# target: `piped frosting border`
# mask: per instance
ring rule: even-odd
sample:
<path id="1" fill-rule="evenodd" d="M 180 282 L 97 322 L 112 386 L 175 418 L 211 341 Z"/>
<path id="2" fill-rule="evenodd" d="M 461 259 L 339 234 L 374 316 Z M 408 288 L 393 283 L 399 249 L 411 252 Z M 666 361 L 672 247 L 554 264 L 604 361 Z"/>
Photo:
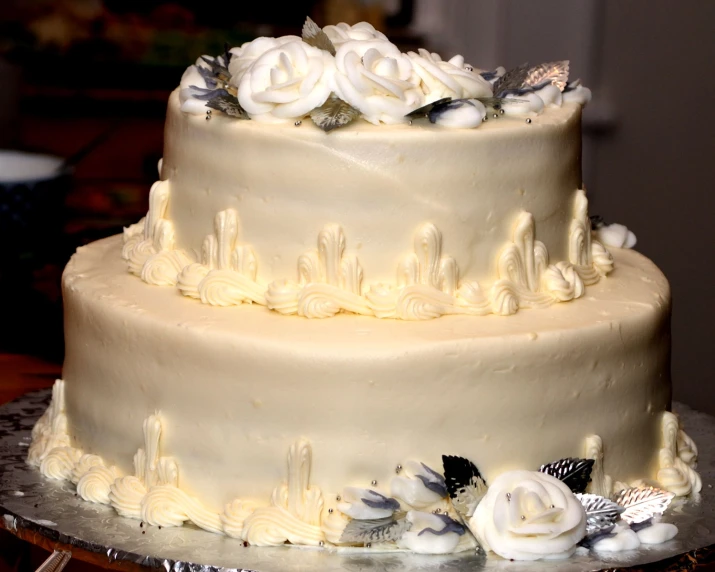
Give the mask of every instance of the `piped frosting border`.
<path id="1" fill-rule="evenodd" d="M 464 520 L 475 513 L 460 508 L 442 475 L 420 462 L 409 460 L 397 466 L 394 476 L 384 493 L 373 480 L 370 488 L 347 487 L 337 495 L 325 494 L 311 482 L 312 448 L 307 438 L 298 438 L 288 449 L 286 480 L 275 488 L 268 502 L 239 498 L 227 503 L 221 513 L 207 509 L 200 500 L 181 489 L 179 462 L 162 452 L 163 421 L 160 411 L 151 415 L 143 422 L 143 444 L 134 456 L 134 475 L 123 475 L 115 466 L 107 466 L 100 456 L 86 453 L 72 446 L 68 432 L 65 405 L 65 381 L 57 380 L 53 388 L 51 404 L 33 428 L 27 463 L 38 468 L 45 477 L 75 483 L 78 496 L 87 501 L 112 506 L 119 515 L 157 526 L 180 526 L 189 521 L 210 532 L 231 536 L 257 546 L 276 546 L 286 543 L 311 546 L 371 546 L 374 541 L 384 550 L 406 550 L 422 553 L 448 553 L 471 549 L 476 546 L 473 536 L 464 533 L 475 524 Z M 629 486 L 640 487 L 648 494 L 653 485 L 663 487 L 659 495 L 683 496 L 699 492 L 703 484 L 697 472 L 697 448 L 673 413 L 663 412 L 661 422 L 662 439 L 656 481 L 637 481 Z M 588 495 L 605 498 L 630 487 L 626 484 L 615 482 L 603 472 L 604 444 L 598 435 L 590 435 L 584 442 L 584 460 L 566 459 L 558 463 L 577 461 L 591 466 Z"/>
<path id="2" fill-rule="evenodd" d="M 317 247 L 297 259 L 297 281 L 287 278 L 264 284 L 257 280 L 258 259 L 251 245 L 240 240 L 240 222 L 236 209 L 221 210 L 214 219 L 214 232 L 204 238 L 200 259 L 196 262 L 189 253 L 175 248 L 172 222 L 165 218 L 170 192 L 170 181 L 158 181 L 151 189 L 149 213 L 142 221 L 125 229 L 122 256 L 127 262 L 129 271 L 149 284 L 176 287 L 183 295 L 213 306 L 233 306 L 245 303 L 259 304 L 285 316 L 295 314 L 310 318 L 326 318 L 344 312 L 376 317 L 409 320 L 433 319 L 447 314 L 512 315 L 522 308 L 541 308 L 584 296 L 585 289 L 613 270 L 613 259 L 604 246 L 592 238 L 587 199 L 584 190 L 576 190 L 569 234 L 569 260 L 550 264 L 546 246 L 536 239 L 536 222 L 528 211 L 519 214 L 513 228 L 512 238 L 496 257 L 497 281 L 486 287 L 460 276 L 458 262 L 443 251 L 442 233 L 433 223 L 424 223 L 415 232 L 412 251 L 398 264 L 394 284 L 378 283 L 363 287 L 363 269 L 357 256 L 347 250 L 347 238 L 340 224 L 328 223 L 318 234 Z"/>

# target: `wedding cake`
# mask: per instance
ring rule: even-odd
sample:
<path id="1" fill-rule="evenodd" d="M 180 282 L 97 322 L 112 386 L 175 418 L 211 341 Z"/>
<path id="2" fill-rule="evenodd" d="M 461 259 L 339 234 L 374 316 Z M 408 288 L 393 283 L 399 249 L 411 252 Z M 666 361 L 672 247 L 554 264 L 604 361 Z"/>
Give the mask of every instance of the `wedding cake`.
<path id="1" fill-rule="evenodd" d="M 66 358 L 48 410 L 36 426 L 28 459 L 48 478 L 72 480 L 83 500 L 111 505 L 120 514 L 152 525 L 179 526 L 185 522 L 262 547 L 289 544 L 441 553 L 480 548 L 511 559 L 567 557 L 581 546 L 613 551 L 672 538 L 676 528 L 662 522 L 639 528 L 638 499 L 650 499 L 648 518 L 662 514 L 672 497 L 699 490 L 696 447 L 670 411 L 670 292 L 667 280 L 652 262 L 630 248 L 635 236 L 621 226 L 593 228 L 581 175 L 581 112 L 591 92 L 568 76 L 568 62 L 479 71 L 458 55 L 447 61 L 428 51 L 404 53 L 368 24 L 318 27 L 308 19 L 301 36 L 259 38 L 216 57 L 203 57 L 187 70 L 168 102 L 164 156 L 145 218 L 123 233 L 78 249 L 63 274 Z"/>

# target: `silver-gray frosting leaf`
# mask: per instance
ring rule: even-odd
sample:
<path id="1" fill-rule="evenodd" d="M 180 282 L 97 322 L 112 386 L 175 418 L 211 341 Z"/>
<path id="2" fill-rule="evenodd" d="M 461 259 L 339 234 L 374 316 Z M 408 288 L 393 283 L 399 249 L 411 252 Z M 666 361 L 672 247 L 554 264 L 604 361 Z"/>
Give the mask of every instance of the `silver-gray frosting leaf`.
<path id="1" fill-rule="evenodd" d="M 411 527 L 412 523 L 405 518 L 405 514 L 401 513 L 398 519 L 394 516 L 380 519 L 363 520 L 353 519 L 348 523 L 340 538 L 340 543 L 346 543 L 350 544 L 359 543 L 363 544 L 393 541 L 399 540 Z"/>
<path id="2" fill-rule="evenodd" d="M 319 49 L 327 51 L 334 56 L 336 52 L 335 46 L 325 32 L 309 17 L 307 17 L 302 29 L 302 38 L 304 42 Z"/>
<path id="3" fill-rule="evenodd" d="M 207 107 L 221 111 L 229 116 L 241 119 L 250 119 L 247 113 L 240 105 L 236 96 L 222 90 L 216 90 L 220 92 L 206 102 Z"/>
<path id="4" fill-rule="evenodd" d="M 360 116 L 360 111 L 341 99 L 333 92 L 323 105 L 310 112 L 310 117 L 316 125 L 325 131 L 329 132 L 335 129 L 349 124 Z"/>
<path id="5" fill-rule="evenodd" d="M 503 97 L 507 95 L 522 95 L 530 91 L 543 87 L 548 84 L 556 85 L 562 92 L 568 83 L 569 65 L 569 60 L 563 60 L 531 66 L 524 64 L 508 71 L 494 82 L 493 92 L 496 97 Z"/>
<path id="6" fill-rule="evenodd" d="M 650 486 L 648 487 L 632 487 L 621 491 L 614 496 L 614 501 L 619 505 L 624 508 L 621 518 L 630 524 L 639 523 L 643 522 L 657 515 L 662 515 L 676 494 L 654 487 Z"/>
<path id="7" fill-rule="evenodd" d="M 478 504 L 487 492 L 487 485 L 475 464 L 467 459 L 458 456 L 442 455 L 446 485 L 454 508 L 462 517 L 467 518 L 472 516 Z"/>
<path id="8" fill-rule="evenodd" d="M 557 478 L 562 481 L 575 493 L 584 493 L 588 484 L 591 479 L 591 471 L 595 461 L 591 459 L 567 458 L 555 462 L 542 465 L 538 471 L 545 473 Z"/>
<path id="9" fill-rule="evenodd" d="M 595 494 L 577 493 L 576 496 L 585 509 L 587 526 L 586 531 L 587 536 L 604 532 L 612 528 L 615 523 L 619 518 L 624 509 L 619 505 L 613 501 L 604 497 Z"/>

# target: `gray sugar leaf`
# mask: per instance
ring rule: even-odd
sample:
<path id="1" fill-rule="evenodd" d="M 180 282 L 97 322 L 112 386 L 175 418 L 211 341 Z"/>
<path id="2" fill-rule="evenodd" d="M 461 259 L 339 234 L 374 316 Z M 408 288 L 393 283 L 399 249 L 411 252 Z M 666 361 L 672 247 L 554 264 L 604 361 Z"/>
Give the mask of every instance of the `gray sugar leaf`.
<path id="1" fill-rule="evenodd" d="M 241 119 L 249 119 L 249 117 L 245 110 L 241 107 L 236 97 L 228 93 L 226 93 L 217 95 L 206 102 L 207 107 L 221 111 L 229 116 Z"/>
<path id="2" fill-rule="evenodd" d="M 470 460 L 457 456 L 443 455 L 442 457 L 446 484 L 453 506 L 462 517 L 468 518 L 472 516 L 478 504 L 487 492 L 487 485 L 476 466 Z"/>
<path id="3" fill-rule="evenodd" d="M 615 523 L 619 518 L 624 509 L 619 505 L 611 500 L 595 494 L 585 494 L 577 493 L 576 496 L 584 508 L 587 522 L 586 534 L 591 535 L 612 528 Z"/>
<path id="4" fill-rule="evenodd" d="M 591 459 L 567 458 L 555 462 L 542 465 L 538 471 L 545 473 L 557 478 L 563 482 L 575 493 L 584 493 L 588 484 L 591 479 L 591 472 L 595 461 Z"/>
<path id="5" fill-rule="evenodd" d="M 426 528 L 419 532 L 418 537 L 426 533 L 430 533 L 437 536 L 441 536 L 450 533 L 455 533 L 459 536 L 465 535 L 466 531 L 464 525 L 445 514 L 438 514 L 434 516 L 438 516 L 446 525 L 439 531 L 432 528 Z"/>
<path id="6" fill-rule="evenodd" d="M 302 29 L 302 38 L 304 42 L 319 49 L 327 51 L 334 56 L 336 52 L 335 46 L 325 32 L 309 17 L 307 17 Z"/>
<path id="7" fill-rule="evenodd" d="M 540 64 L 529 69 L 525 82 L 530 87 L 536 89 L 552 83 L 562 91 L 563 91 L 568 82 L 569 72 L 569 60 L 556 61 Z"/>
<path id="8" fill-rule="evenodd" d="M 629 524 L 638 524 L 661 514 L 666 510 L 675 495 L 674 493 L 653 487 L 632 487 L 621 491 L 614 497 L 614 501 L 619 505 L 624 508 L 621 518 Z"/>
<path id="9" fill-rule="evenodd" d="M 202 88 L 191 84 L 190 89 L 194 90 L 193 94 L 193 98 L 196 99 L 206 101 L 213 99 L 214 97 L 230 95 L 228 91 L 224 89 L 212 89 Z"/>
<path id="10" fill-rule="evenodd" d="M 495 81 L 493 91 L 496 97 L 503 97 L 510 94 L 515 95 L 521 95 L 550 84 L 556 85 L 562 92 L 568 81 L 569 67 L 569 60 L 563 60 L 541 64 L 531 67 L 527 64 L 523 64 L 507 72 Z"/>
<path id="11" fill-rule="evenodd" d="M 399 540 L 411 527 L 412 523 L 406 519 L 404 513 L 398 519 L 393 516 L 381 519 L 363 520 L 353 519 L 348 523 L 341 536 L 339 542 L 351 544 L 358 543 L 375 543 L 393 541 Z"/>
<path id="12" fill-rule="evenodd" d="M 345 126 L 360 117 L 360 111 L 338 97 L 335 93 L 331 93 L 325 103 L 310 112 L 310 117 L 316 125 L 326 132 L 330 132 L 334 129 Z"/>

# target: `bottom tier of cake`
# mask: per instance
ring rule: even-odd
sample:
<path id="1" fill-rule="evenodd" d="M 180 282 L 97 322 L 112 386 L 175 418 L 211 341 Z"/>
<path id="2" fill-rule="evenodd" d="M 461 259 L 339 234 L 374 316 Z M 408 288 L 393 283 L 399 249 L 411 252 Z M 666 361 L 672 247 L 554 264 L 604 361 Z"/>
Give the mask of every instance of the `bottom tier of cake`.
<path id="1" fill-rule="evenodd" d="M 579 300 L 540 310 L 527 310 L 508 317 L 446 316 L 432 321 L 410 322 L 344 315 L 324 320 L 282 316 L 258 306 L 214 307 L 182 297 L 175 289 L 150 286 L 128 273 L 120 255 L 121 237 L 112 237 L 79 249 L 64 273 L 66 361 L 49 410 L 37 426 L 30 458 L 48 477 L 73 479 L 82 497 L 112 504 L 120 513 L 157 524 L 174 525 L 189 520 L 206 529 L 244 538 L 255 544 L 339 542 L 346 524 L 363 503 L 375 511 L 362 514 L 375 519 L 398 503 L 431 512 L 452 510 L 440 491 L 443 454 L 472 460 L 488 484 L 507 470 L 538 470 L 542 464 L 569 457 L 594 459 L 589 490 L 603 496 L 638 479 L 656 482 L 677 494 L 687 494 L 700 484 L 693 467 L 697 453 L 670 409 L 670 295 L 667 281 L 651 261 L 633 251 L 615 250 L 616 270 Z"/>

